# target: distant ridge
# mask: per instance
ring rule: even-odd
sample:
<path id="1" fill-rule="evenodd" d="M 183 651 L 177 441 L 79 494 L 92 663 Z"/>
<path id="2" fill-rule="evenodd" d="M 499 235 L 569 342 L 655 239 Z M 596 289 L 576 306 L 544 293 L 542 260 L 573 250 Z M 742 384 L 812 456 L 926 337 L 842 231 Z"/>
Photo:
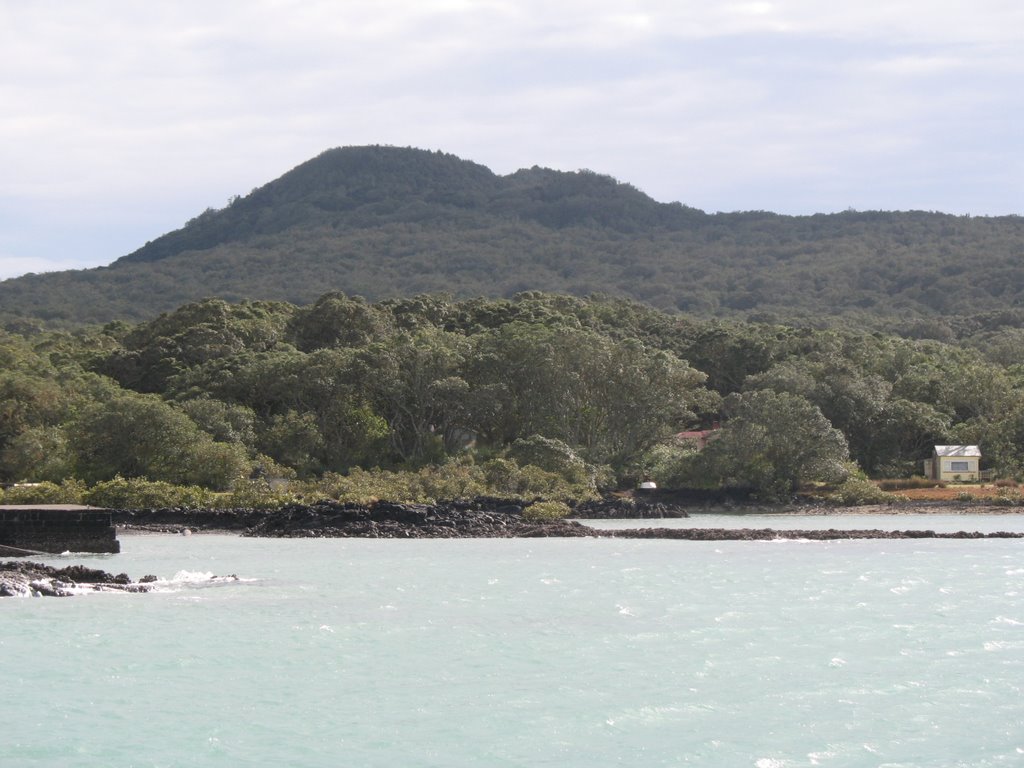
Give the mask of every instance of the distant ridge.
<path id="1" fill-rule="evenodd" d="M 704 213 L 691 209 L 659 203 L 630 186 L 589 171 L 569 173 L 534 167 L 501 178 L 481 165 L 448 154 L 412 149 L 374 146 L 340 148 L 327 151 L 219 211 L 208 210 L 184 228 L 165 235 L 115 262 L 130 263 L 163 259 L 188 250 L 203 250 L 241 239 L 278 234 L 294 227 L 337 226 L 361 227 L 394 220 L 415 223 L 466 212 L 482 216 L 531 221 L 552 228 L 599 226 L 630 234 L 643 227 L 682 228 Z"/>
<path id="2" fill-rule="evenodd" d="M 372 146 L 330 149 L 221 209 L 202 212 L 181 229 L 169 232 L 103 268 L 22 277 L 0 283 L 0 317 L 35 318 L 63 325 L 149 317 L 202 297 L 273 299 L 306 304 L 330 289 L 375 299 L 432 292 L 499 297 L 529 290 L 622 295 L 664 308 L 706 315 L 758 315 L 785 318 L 855 315 L 920 318 L 1024 307 L 1024 221 L 1021 217 L 973 218 L 923 212 L 861 212 L 795 217 L 762 212 L 710 214 L 676 203 L 659 203 L 630 185 L 591 171 L 564 172 L 535 167 L 504 176 L 455 155 L 408 148 Z"/>

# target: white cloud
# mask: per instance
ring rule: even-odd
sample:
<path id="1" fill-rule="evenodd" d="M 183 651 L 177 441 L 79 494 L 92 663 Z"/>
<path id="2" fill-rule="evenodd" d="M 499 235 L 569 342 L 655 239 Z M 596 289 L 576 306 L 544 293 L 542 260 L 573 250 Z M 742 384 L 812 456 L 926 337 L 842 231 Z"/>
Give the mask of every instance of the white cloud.
<path id="1" fill-rule="evenodd" d="M 508 172 L 533 163 L 608 172 L 658 197 L 714 209 L 765 208 L 793 212 L 861 207 L 915 207 L 924 197 L 947 210 L 998 213 L 1024 208 L 1019 168 L 1020 143 L 1012 127 L 1023 119 L 1018 82 L 1024 68 L 1024 7 L 1007 0 L 892 0 L 829 5 L 816 0 L 742 0 L 714 4 L 696 0 L 491 0 L 265 0 L 139 4 L 126 0 L 0 1 L 0 216 L 18 231 L 17 260 L 28 245 L 45 260 L 64 247 L 42 227 L 4 215 L 4 200 L 43 210 L 117 211 L 80 251 L 101 253 L 107 241 L 110 261 L 125 252 L 124 241 L 102 240 L 104 228 L 179 224 L 190 215 L 265 182 L 332 145 L 387 143 L 445 149 Z M 938 183 L 930 167 L 940 158 L 952 171 Z"/>
<path id="2" fill-rule="evenodd" d="M 0 281 L 34 272 L 37 273 L 77 269 L 83 266 L 77 259 L 68 259 L 64 260 L 53 258 L 7 254 L 0 252 Z"/>
<path id="3" fill-rule="evenodd" d="M 966 59 L 949 56 L 898 56 L 870 63 L 869 66 L 885 74 L 908 76 L 943 74 L 954 70 L 963 69 L 970 66 L 970 62 Z"/>

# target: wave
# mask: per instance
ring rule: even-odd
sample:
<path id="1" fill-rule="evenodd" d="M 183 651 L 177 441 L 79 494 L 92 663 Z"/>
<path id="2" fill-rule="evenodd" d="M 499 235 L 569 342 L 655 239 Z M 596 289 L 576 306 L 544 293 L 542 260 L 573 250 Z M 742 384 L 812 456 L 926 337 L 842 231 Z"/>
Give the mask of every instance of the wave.
<path id="1" fill-rule="evenodd" d="M 204 571 L 179 570 L 171 579 L 157 579 L 148 583 L 153 591 L 168 592 L 175 592 L 185 588 L 199 588 L 238 583 L 253 583 L 259 579 L 240 577 L 234 574 L 226 575 L 217 575 L 212 572 Z"/>

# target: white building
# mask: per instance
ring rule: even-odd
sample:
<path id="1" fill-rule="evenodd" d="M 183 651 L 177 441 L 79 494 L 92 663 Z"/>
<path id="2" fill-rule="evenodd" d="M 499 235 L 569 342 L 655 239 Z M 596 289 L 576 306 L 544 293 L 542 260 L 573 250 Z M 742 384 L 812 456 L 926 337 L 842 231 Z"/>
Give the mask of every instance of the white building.
<path id="1" fill-rule="evenodd" d="M 924 475 L 928 478 L 941 481 L 977 481 L 980 477 L 980 466 L 981 453 L 978 445 L 935 445 L 932 458 L 924 460 Z"/>

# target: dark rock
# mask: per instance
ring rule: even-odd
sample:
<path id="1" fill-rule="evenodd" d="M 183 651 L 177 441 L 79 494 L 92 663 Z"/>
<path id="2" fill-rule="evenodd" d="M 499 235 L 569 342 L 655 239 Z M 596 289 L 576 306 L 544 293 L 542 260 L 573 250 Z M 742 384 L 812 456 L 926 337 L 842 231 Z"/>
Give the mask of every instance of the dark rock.
<path id="1" fill-rule="evenodd" d="M 115 510 L 114 516 L 117 523 L 147 530 L 165 530 L 176 534 L 183 524 L 194 530 L 236 530 L 248 536 L 273 537 L 451 538 L 605 537 L 610 538 L 654 538 L 699 541 L 795 539 L 814 540 L 854 539 L 983 538 L 1022 538 L 1024 534 L 1002 532 L 989 534 L 971 532 L 937 533 L 933 531 L 722 529 L 710 528 L 641 528 L 611 531 L 591 528 L 574 521 L 527 522 L 521 513 L 530 502 L 519 499 L 480 497 L 466 500 L 442 501 L 429 505 L 380 501 L 369 505 L 323 500 L 308 504 L 292 504 L 273 511 L 246 509 L 210 510 L 163 509 L 157 510 Z M 627 518 L 648 519 L 689 516 L 677 503 L 681 497 L 678 492 L 658 493 L 637 500 L 614 498 L 572 504 L 572 516 L 582 518 Z"/>
<path id="2" fill-rule="evenodd" d="M 56 568 L 33 562 L 10 562 L 0 563 L 0 596 L 49 596 L 62 597 L 74 594 L 74 590 L 82 585 L 88 585 L 96 591 L 116 591 L 143 592 L 149 589 L 143 582 L 133 583 L 126 574 L 112 575 L 101 570 L 91 569 L 81 565 L 75 565 L 62 568 Z"/>
<path id="3" fill-rule="evenodd" d="M 939 533 L 929 530 L 886 531 L 877 529 L 843 530 L 839 529 L 813 530 L 694 528 L 689 529 L 642 528 L 606 532 L 615 538 L 650 538 L 701 541 L 722 541 L 731 540 L 748 541 L 771 540 L 834 540 L 857 539 L 947 539 L 1024 538 L 1024 533 L 998 532 L 994 533 L 966 532 Z"/>
<path id="4" fill-rule="evenodd" d="M 689 516 L 684 508 L 675 504 L 646 498 L 625 498 L 612 497 L 593 501 L 578 502 L 573 508 L 573 517 L 584 519 L 626 519 L 685 518 Z"/>

